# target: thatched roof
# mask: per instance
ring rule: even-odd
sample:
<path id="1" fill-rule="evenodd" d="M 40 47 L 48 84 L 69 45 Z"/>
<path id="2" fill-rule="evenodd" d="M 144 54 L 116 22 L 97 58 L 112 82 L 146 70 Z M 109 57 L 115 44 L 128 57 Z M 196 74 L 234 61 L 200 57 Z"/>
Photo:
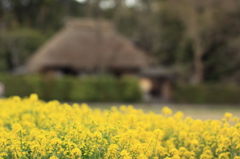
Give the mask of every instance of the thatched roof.
<path id="1" fill-rule="evenodd" d="M 135 47 L 130 41 L 115 31 L 111 24 L 103 20 L 97 21 L 86 19 L 70 20 L 64 28 L 46 43 L 31 57 L 27 63 L 27 72 L 37 72 L 44 68 L 53 67 L 70 67 L 79 71 L 83 70 L 92 71 L 90 70 L 113 68 L 119 68 L 123 69 L 134 68 L 142 68 L 147 66 L 148 60 L 144 52 Z"/>

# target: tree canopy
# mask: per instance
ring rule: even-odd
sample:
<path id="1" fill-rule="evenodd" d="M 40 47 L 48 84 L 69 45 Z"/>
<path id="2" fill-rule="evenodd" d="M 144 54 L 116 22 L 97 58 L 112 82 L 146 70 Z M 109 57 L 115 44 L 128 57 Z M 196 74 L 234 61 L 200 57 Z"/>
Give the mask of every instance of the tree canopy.
<path id="1" fill-rule="evenodd" d="M 16 67 L 23 65 L 27 57 L 32 53 L 47 39 L 55 33 L 64 25 L 64 21 L 70 17 L 86 17 L 106 19 L 112 21 L 120 32 L 132 40 L 133 43 L 143 49 L 154 59 L 156 65 L 162 65 L 175 68 L 179 75 L 182 82 L 191 82 L 193 83 L 230 81 L 240 83 L 240 20 L 240 2 L 235 0 L 180 0 L 135 0 L 135 3 L 130 4 L 122 0 L 86 0 L 81 2 L 73 0 L 1 0 L 0 5 L 0 70 L 10 70 Z"/>

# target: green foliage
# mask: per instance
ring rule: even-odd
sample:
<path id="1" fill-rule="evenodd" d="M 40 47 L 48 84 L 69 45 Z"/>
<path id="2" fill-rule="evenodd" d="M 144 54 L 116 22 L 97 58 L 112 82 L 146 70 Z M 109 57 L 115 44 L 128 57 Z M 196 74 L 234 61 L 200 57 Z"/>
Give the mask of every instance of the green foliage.
<path id="1" fill-rule="evenodd" d="M 120 82 L 120 87 L 119 85 L 120 91 L 118 92 L 123 92 L 123 93 L 119 95 L 121 95 L 121 99 L 125 101 L 131 102 L 132 101 L 140 101 L 140 100 L 142 96 L 140 88 L 137 80 L 133 77 L 129 76 L 126 76 L 122 78 Z"/>
<path id="2" fill-rule="evenodd" d="M 121 78 L 122 79 L 117 79 L 111 76 L 102 75 L 104 76 L 100 76 L 84 77 L 76 82 L 77 82 L 73 88 L 72 94 L 71 96 L 71 100 L 76 101 L 106 101 L 104 102 L 111 101 L 116 101 L 133 102 L 140 101 L 141 97 L 141 93 L 139 88 L 137 79 L 135 78 L 126 76 Z"/>
<path id="3" fill-rule="evenodd" d="M 9 75 L 6 74 L 6 75 L 1 74 L 0 81 L 4 84 L 7 89 L 5 89 L 5 95 L 8 96 L 19 95 L 19 93 L 22 97 L 27 96 L 34 90 L 33 87 L 34 86 L 30 84 L 32 83 L 27 82 L 27 81 L 24 77 L 20 76 L 17 77 L 13 76 L 13 77 Z"/>
<path id="4" fill-rule="evenodd" d="M 0 46 L 0 56 L 1 62 L 3 62 L 0 66 L 0 70 L 7 69 L 12 69 L 21 65 L 25 64 L 26 60 L 32 53 L 38 49 L 40 45 L 44 42 L 46 38 L 42 33 L 37 30 L 36 30 L 29 28 L 19 28 L 21 29 L 17 29 L 6 31 L 0 36 L 1 45 Z"/>
<path id="5" fill-rule="evenodd" d="M 78 79 L 74 77 L 52 78 L 46 78 L 39 76 L 32 76 L 28 75 L 22 76 L 13 76 L 6 74 L 0 74 L 0 82 L 4 83 L 6 87 L 5 96 L 7 97 L 15 95 L 22 97 L 28 96 L 32 93 L 37 93 L 41 99 L 46 100 L 52 100 L 54 99 L 62 101 L 73 101 L 78 102 L 82 101 L 93 102 L 136 102 L 141 100 L 141 92 L 138 85 L 138 80 L 133 77 L 124 77 L 117 79 L 112 76 L 105 75 L 95 76 L 90 76 L 82 77 Z"/>
<path id="6" fill-rule="evenodd" d="M 65 20 L 69 17 L 78 17 L 106 19 L 112 22 L 116 28 L 120 32 L 133 41 L 138 46 L 149 54 L 153 58 L 156 65 L 177 66 L 180 78 L 188 80 L 196 74 L 197 65 L 196 61 L 200 61 L 203 65 L 202 69 L 204 82 L 215 82 L 222 81 L 226 79 L 235 79 L 234 82 L 240 82 L 236 78 L 240 65 L 240 59 L 239 55 L 240 49 L 239 45 L 240 39 L 240 25 L 239 21 L 240 15 L 240 2 L 233 0 L 224 0 L 220 1 L 212 0 L 183 0 L 180 2 L 177 0 L 161 0 L 149 1 L 139 0 L 136 5 L 126 6 L 122 0 L 111 0 L 116 4 L 106 9 L 101 8 L 101 3 L 106 3 L 106 0 L 101 0 L 87 1 L 80 3 L 74 0 L 5 0 L 0 2 L 0 33 L 1 37 L 0 46 L 0 71 L 5 71 L 19 66 L 25 63 L 26 59 L 37 49 L 46 38 L 56 33 L 59 29 L 63 27 Z M 193 60 L 196 52 L 196 44 L 200 44 L 202 55 L 198 60 Z M 13 57 L 13 53 L 17 50 L 18 58 Z M 196 39 L 201 40 L 196 43 Z"/>
<path id="7" fill-rule="evenodd" d="M 185 103 L 204 104 L 206 103 L 211 104 L 239 104 L 240 102 L 239 93 L 240 95 L 240 87 L 232 86 L 233 85 L 211 84 L 191 85 L 184 85 L 180 84 L 182 85 L 177 85 L 175 89 L 174 88 L 173 98 L 174 102 L 179 103 Z"/>
<path id="8" fill-rule="evenodd" d="M 63 18 L 67 16 L 82 16 L 84 11 L 83 4 L 76 1 L 70 0 L 32 0 L 26 1 L 12 0 L 8 0 L 6 1 L 0 1 L 0 7 L 2 15 L 1 17 L 7 22 L 7 28 L 13 28 L 17 26 L 23 26 L 41 30 L 45 32 L 46 33 L 48 33 L 57 29 L 61 26 L 63 22 Z"/>
<path id="9" fill-rule="evenodd" d="M 120 93 L 118 90 L 118 82 L 114 77 L 108 76 L 92 76 L 90 77 L 85 77 L 81 78 L 78 82 L 78 87 L 73 88 L 73 91 L 76 93 L 73 93 L 73 100 L 90 101 L 119 101 L 120 99 L 118 93 Z"/>

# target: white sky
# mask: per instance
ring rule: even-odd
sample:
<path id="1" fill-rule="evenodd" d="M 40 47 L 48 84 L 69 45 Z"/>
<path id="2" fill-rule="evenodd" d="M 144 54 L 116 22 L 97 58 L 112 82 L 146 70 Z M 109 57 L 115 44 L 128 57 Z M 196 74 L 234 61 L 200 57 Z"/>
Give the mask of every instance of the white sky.
<path id="1" fill-rule="evenodd" d="M 85 0 L 75 0 L 81 3 L 87 1 Z"/>
<path id="2" fill-rule="evenodd" d="M 112 1 L 104 1 L 99 5 L 103 8 L 110 8 L 114 6 L 114 2 Z M 125 0 L 126 5 L 130 7 L 131 6 L 135 5 L 137 0 Z M 86 0 L 75 0 L 81 3 L 86 2 Z"/>

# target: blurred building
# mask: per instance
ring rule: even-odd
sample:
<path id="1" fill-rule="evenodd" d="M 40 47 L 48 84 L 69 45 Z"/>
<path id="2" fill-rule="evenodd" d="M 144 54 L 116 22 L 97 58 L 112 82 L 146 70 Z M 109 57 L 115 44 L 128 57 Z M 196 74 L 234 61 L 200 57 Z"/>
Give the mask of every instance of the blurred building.
<path id="1" fill-rule="evenodd" d="M 67 23 L 65 27 L 37 51 L 29 60 L 26 66 L 27 72 L 32 73 L 36 72 L 47 73 L 52 72 L 52 73 L 75 74 L 75 75 L 82 74 L 89 74 L 103 72 L 108 72 L 118 76 L 119 75 L 132 73 L 135 74 L 143 68 L 148 67 L 148 62 L 146 54 L 141 50 L 134 46 L 131 41 L 124 37 L 114 30 L 113 26 L 109 22 L 101 20 L 97 21 L 86 19 L 82 19 L 80 20 L 72 20 Z"/>
<path id="2" fill-rule="evenodd" d="M 175 77 L 174 76 L 174 72 L 170 70 L 163 67 L 158 67 L 148 67 L 141 70 L 140 74 L 139 74 L 141 78 L 140 82 L 140 86 L 142 90 L 143 94 L 143 97 L 145 101 L 167 102 L 170 102 L 172 97 L 173 82 Z"/>
<path id="3" fill-rule="evenodd" d="M 109 22 L 101 20 L 79 19 L 68 21 L 64 28 L 40 48 L 29 60 L 26 65 L 26 72 L 31 73 L 39 73 L 48 74 L 56 76 L 61 76 L 65 74 L 70 74 L 79 76 L 87 74 L 109 73 L 114 75 L 117 77 L 128 74 L 135 75 L 140 77 L 140 86 L 143 92 L 145 101 L 150 101 L 158 99 L 165 101 L 170 101 L 171 97 L 171 88 L 170 76 L 166 70 L 150 68 L 149 58 L 146 53 L 138 48 L 128 39 L 119 34 Z"/>

